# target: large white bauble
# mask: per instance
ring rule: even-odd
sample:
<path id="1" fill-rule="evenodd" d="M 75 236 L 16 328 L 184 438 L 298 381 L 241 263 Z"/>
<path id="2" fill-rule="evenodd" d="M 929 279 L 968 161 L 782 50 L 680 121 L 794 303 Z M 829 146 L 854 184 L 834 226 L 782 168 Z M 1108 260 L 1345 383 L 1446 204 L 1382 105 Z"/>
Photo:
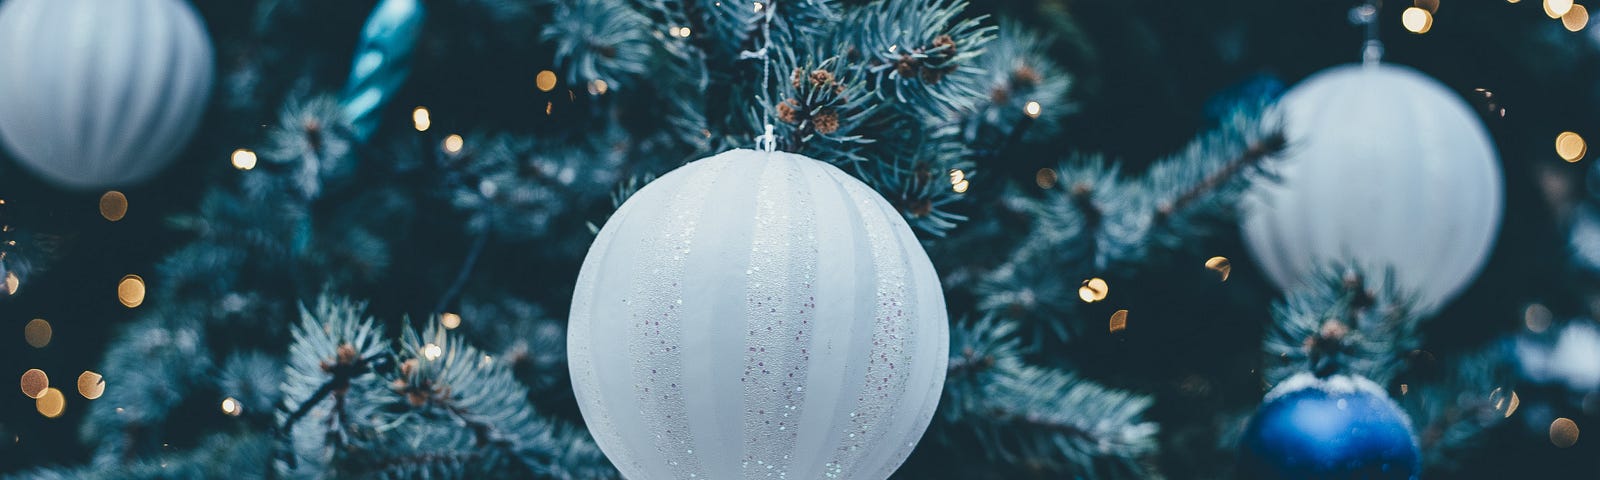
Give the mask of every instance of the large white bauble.
<path id="1" fill-rule="evenodd" d="M 1289 289 L 1308 283 L 1316 268 L 1353 260 L 1369 273 L 1369 280 L 1382 282 L 1385 270 L 1392 267 L 1397 285 L 1416 297 L 1416 307 L 1425 313 L 1436 309 L 1457 295 L 1477 274 L 1490 252 L 1502 215 L 1503 182 L 1495 148 L 1474 111 L 1455 93 L 1423 74 L 1399 65 L 1343 65 L 1312 75 L 1286 93 L 1279 103 L 1289 143 L 1285 154 L 1267 167 L 1281 178 L 1259 182 L 1245 207 L 1244 232 L 1250 253 L 1278 287 Z"/>
<path id="2" fill-rule="evenodd" d="M 184 0 L 6 0 L 0 7 L 0 140 L 21 164 L 50 181 L 67 188 L 86 189 L 128 184 L 152 177 L 184 149 L 203 113 L 213 79 L 213 48 L 199 17 Z"/>
<path id="3" fill-rule="evenodd" d="M 599 233 L 583 263 L 573 300 L 568 339 L 570 371 L 581 412 L 598 445 L 627 479 L 833 478 L 883 480 L 901 465 L 928 426 L 939 399 L 948 362 L 948 320 L 940 284 L 928 257 L 899 213 L 872 189 L 833 166 L 795 154 L 735 150 L 690 163 L 650 183 L 625 202 Z"/>

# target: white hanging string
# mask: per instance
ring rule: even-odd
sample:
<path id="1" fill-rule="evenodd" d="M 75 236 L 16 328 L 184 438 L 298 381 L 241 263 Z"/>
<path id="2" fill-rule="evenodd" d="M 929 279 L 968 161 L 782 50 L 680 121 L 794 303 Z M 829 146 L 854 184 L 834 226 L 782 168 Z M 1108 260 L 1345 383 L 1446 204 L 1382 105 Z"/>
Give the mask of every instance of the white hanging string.
<path id="1" fill-rule="evenodd" d="M 756 137 L 756 145 L 758 149 L 770 153 L 776 151 L 776 138 L 771 120 L 774 116 L 772 101 L 773 92 L 771 86 L 771 62 L 769 52 L 771 46 L 770 31 L 770 26 L 774 10 L 770 4 L 773 0 L 768 0 L 769 4 L 755 3 L 763 14 L 762 25 L 763 44 L 760 49 L 753 51 L 744 51 L 740 53 L 740 59 L 751 59 L 759 56 L 762 60 L 762 89 L 757 97 L 761 102 L 768 121 L 764 126 L 764 133 Z"/>

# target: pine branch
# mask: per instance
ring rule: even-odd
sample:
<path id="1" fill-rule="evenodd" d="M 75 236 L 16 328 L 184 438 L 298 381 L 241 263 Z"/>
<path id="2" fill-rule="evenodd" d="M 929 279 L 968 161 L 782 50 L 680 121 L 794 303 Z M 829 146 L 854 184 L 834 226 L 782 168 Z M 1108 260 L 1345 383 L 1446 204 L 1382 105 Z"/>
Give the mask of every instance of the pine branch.
<path id="1" fill-rule="evenodd" d="M 1149 478 L 1156 473 L 1146 469 L 1146 459 L 1155 452 L 1156 425 L 1141 418 L 1152 401 L 1148 397 L 1112 390 L 1057 370 L 1028 365 L 1022 360 L 1016 322 L 1003 322 L 990 317 L 976 322 L 962 322 L 952 332 L 953 356 L 940 418 L 957 431 L 967 432 L 979 441 L 989 457 L 1016 465 L 1039 467 L 1083 478 Z"/>
<path id="2" fill-rule="evenodd" d="M 1263 160 L 1280 151 L 1286 146 L 1286 139 L 1281 132 L 1272 132 L 1265 138 L 1253 143 L 1241 154 L 1171 201 L 1161 203 L 1157 208 L 1157 221 L 1165 222 L 1175 212 L 1187 210 L 1198 200 L 1213 193 L 1226 184 L 1233 181 L 1249 169 L 1258 166 Z"/>

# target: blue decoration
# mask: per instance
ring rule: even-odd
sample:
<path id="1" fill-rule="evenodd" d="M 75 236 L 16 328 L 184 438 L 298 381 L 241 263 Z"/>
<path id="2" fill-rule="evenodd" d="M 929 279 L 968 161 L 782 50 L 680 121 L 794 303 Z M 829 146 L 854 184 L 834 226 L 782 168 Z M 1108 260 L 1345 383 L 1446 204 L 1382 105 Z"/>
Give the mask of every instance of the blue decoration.
<path id="1" fill-rule="evenodd" d="M 1214 94 L 1207 100 L 1203 108 L 1206 118 L 1214 122 L 1223 120 L 1241 108 L 1254 109 L 1266 104 L 1274 102 L 1283 95 L 1287 88 L 1286 84 L 1277 76 L 1268 72 L 1256 72 Z"/>
<path id="2" fill-rule="evenodd" d="M 375 131 L 379 123 L 377 114 L 403 84 L 410 71 L 411 57 L 425 17 L 425 11 L 420 0 L 381 0 L 364 24 L 345 91 L 341 97 L 341 108 L 357 139 L 364 141 Z"/>
<path id="3" fill-rule="evenodd" d="M 1249 479 L 1384 480 L 1409 480 L 1418 478 L 1420 470 L 1420 452 L 1407 416 L 1381 388 L 1366 378 L 1337 375 L 1322 379 L 1303 373 L 1284 382 L 1267 395 L 1267 399 L 1250 421 L 1241 441 L 1240 477 Z"/>

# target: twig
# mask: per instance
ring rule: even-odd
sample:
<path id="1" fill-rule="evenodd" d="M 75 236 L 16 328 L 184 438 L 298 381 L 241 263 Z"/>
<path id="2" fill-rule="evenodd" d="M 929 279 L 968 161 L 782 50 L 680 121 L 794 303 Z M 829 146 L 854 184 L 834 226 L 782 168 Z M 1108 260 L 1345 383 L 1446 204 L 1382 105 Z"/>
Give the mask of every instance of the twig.
<path id="1" fill-rule="evenodd" d="M 439 300 L 433 311 L 436 314 L 442 313 L 461 291 L 468 280 L 470 275 L 487 244 L 492 230 L 487 227 L 475 237 L 474 241 L 462 266 L 454 280 Z"/>
<path id="2" fill-rule="evenodd" d="M 1267 156 L 1282 150 L 1286 144 L 1286 140 L 1282 132 L 1275 132 L 1264 139 L 1252 145 L 1238 157 L 1230 161 L 1229 163 L 1171 201 L 1158 207 L 1157 220 L 1163 222 L 1169 219 L 1171 215 L 1187 208 L 1193 203 L 1237 176 L 1247 167 L 1255 165 Z"/>

